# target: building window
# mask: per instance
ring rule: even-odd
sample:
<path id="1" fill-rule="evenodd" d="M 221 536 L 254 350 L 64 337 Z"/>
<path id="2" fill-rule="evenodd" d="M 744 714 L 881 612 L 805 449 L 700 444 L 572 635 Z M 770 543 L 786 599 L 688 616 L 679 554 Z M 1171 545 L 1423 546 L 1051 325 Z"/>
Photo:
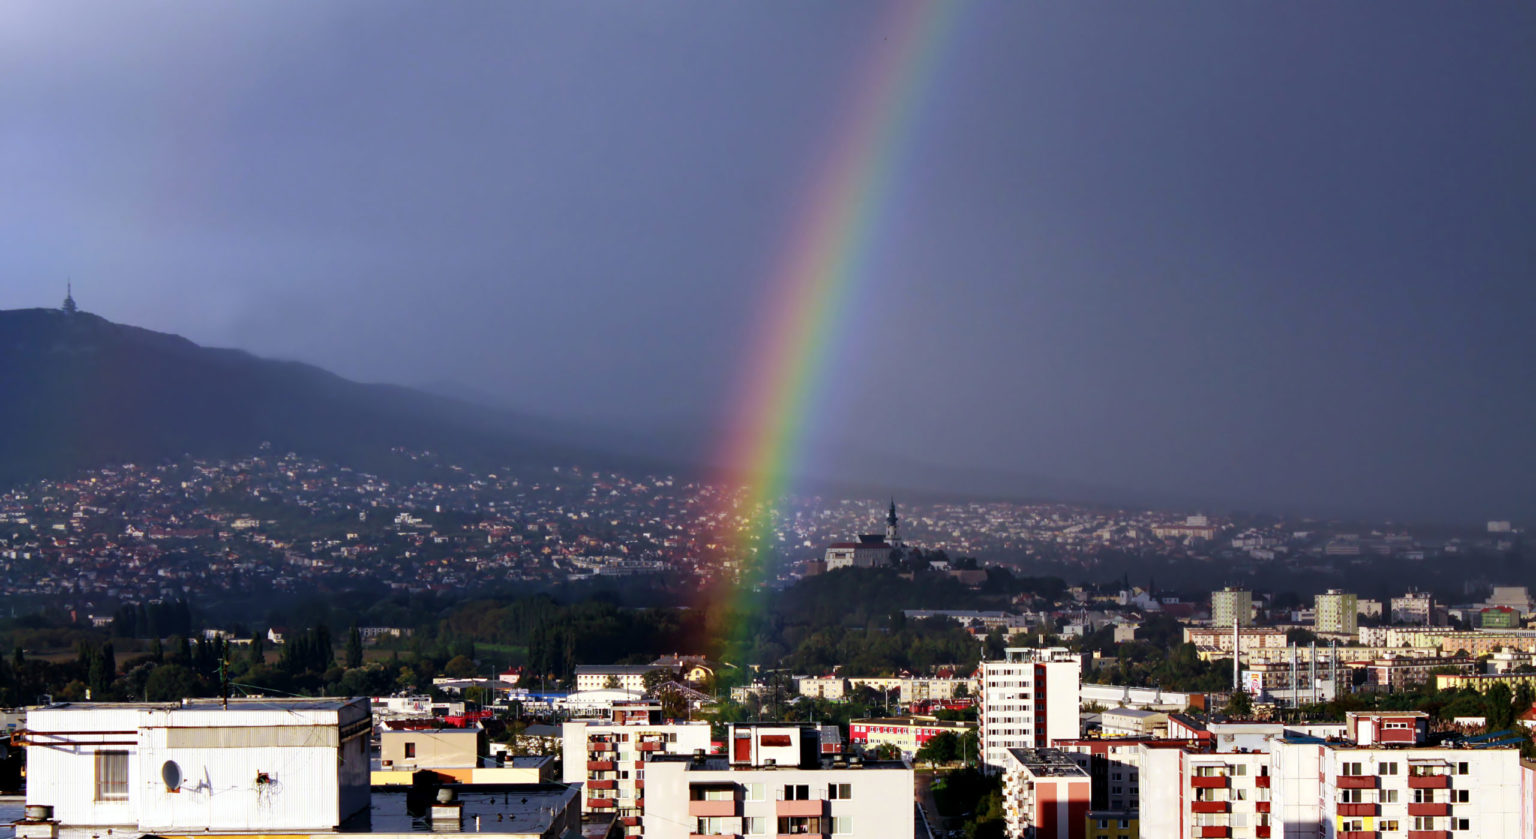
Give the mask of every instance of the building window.
<path id="1" fill-rule="evenodd" d="M 851 789 L 851 784 L 847 783 L 836 783 L 828 785 L 828 798 L 834 800 L 848 800 L 852 798 Z"/>
<path id="2" fill-rule="evenodd" d="M 844 835 L 854 833 L 853 824 L 853 820 L 851 816 L 835 816 L 831 818 L 833 835 L 840 834 Z"/>
<path id="3" fill-rule="evenodd" d="M 1358 762 L 1346 762 L 1341 765 L 1341 770 L 1340 774 L 1344 776 L 1358 776 L 1362 774 L 1362 764 Z"/>
<path id="4" fill-rule="evenodd" d="M 783 800 L 810 800 L 809 785 L 802 784 L 796 785 L 792 784 L 783 786 Z"/>
<path id="5" fill-rule="evenodd" d="M 411 759 L 416 757 L 416 744 L 413 742 L 406 742 L 404 745 L 404 758 Z"/>
<path id="6" fill-rule="evenodd" d="M 1395 762 L 1386 762 L 1379 765 L 1379 774 L 1384 775 L 1396 775 L 1398 772 L 1398 764 Z"/>
<path id="7" fill-rule="evenodd" d="M 778 817 L 777 822 L 777 833 L 782 834 L 822 834 L 821 817 Z"/>
<path id="8" fill-rule="evenodd" d="M 1339 791 L 1339 797 L 1338 799 L 1340 803 L 1360 803 L 1362 800 L 1362 790 L 1354 789 L 1345 789 Z"/>
<path id="9" fill-rule="evenodd" d="M 1469 790 L 1463 789 L 1451 790 L 1451 801 L 1458 803 L 1465 803 L 1469 802 Z"/>
<path id="10" fill-rule="evenodd" d="M 1470 819 L 1458 818 L 1453 820 L 1454 824 L 1454 829 L 1459 830 L 1470 830 Z"/>
<path id="11" fill-rule="evenodd" d="M 1364 822 L 1360 819 L 1347 819 L 1342 822 L 1342 831 L 1355 832 L 1364 830 Z"/>
<path id="12" fill-rule="evenodd" d="M 1456 774 L 1461 775 L 1465 775 L 1469 774 L 1469 764 L 1466 762 L 1459 762 L 1456 766 Z"/>
<path id="13" fill-rule="evenodd" d="M 749 835 L 762 835 L 766 834 L 768 825 L 766 817 L 756 816 L 744 818 L 743 822 L 744 832 Z"/>
<path id="14" fill-rule="evenodd" d="M 763 783 L 748 783 L 744 785 L 745 787 L 745 799 L 748 801 L 764 801 L 764 797 L 765 787 Z"/>
<path id="15" fill-rule="evenodd" d="M 1431 831 L 1436 829 L 1434 817 L 1418 816 L 1413 818 L 1413 825 L 1412 829 L 1416 831 Z"/>
<path id="16" fill-rule="evenodd" d="M 1380 802 L 1386 804 L 1398 803 L 1398 790 L 1394 789 L 1381 790 L 1381 794 Z"/>
<path id="17" fill-rule="evenodd" d="M 102 801 L 115 800 L 126 800 L 128 796 L 128 751 L 98 751 L 95 756 L 96 800 Z"/>
<path id="18" fill-rule="evenodd" d="M 1380 830 L 1384 832 L 1395 832 L 1399 829 L 1397 820 L 1393 819 L 1394 820 L 1382 820 L 1379 822 Z"/>
<path id="19" fill-rule="evenodd" d="M 699 817 L 697 820 L 697 833 L 704 835 L 722 835 L 727 833 L 726 819 L 721 817 Z"/>

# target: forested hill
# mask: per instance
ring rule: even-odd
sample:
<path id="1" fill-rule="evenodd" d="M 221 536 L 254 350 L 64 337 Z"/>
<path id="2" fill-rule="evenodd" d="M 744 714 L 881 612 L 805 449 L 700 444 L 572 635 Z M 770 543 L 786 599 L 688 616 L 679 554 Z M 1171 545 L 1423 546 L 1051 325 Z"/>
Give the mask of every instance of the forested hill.
<path id="1" fill-rule="evenodd" d="M 262 359 L 240 351 L 201 347 L 181 337 L 113 323 L 95 315 L 46 309 L 0 310 L 0 485 L 42 477 L 59 477 L 79 468 L 192 454 L 205 457 L 244 456 L 266 441 L 278 449 L 364 467 L 385 462 L 391 447 L 435 451 L 460 462 L 493 466 L 597 461 L 614 466 L 623 459 L 559 441 L 555 425 L 395 386 L 356 383 L 306 364 Z"/>

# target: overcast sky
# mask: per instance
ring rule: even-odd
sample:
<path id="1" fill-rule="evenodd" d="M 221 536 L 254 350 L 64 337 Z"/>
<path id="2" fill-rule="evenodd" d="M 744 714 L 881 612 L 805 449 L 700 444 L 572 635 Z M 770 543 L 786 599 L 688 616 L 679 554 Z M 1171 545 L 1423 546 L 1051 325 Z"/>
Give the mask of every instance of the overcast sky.
<path id="1" fill-rule="evenodd" d="M 813 427 L 870 451 L 1237 503 L 1353 508 L 1472 518 L 1536 516 L 1536 4 L 997 2 L 962 6 L 919 102 L 870 265 L 823 372 L 839 389 Z M 70 278 L 83 309 L 205 343 L 311 362 L 360 380 L 473 387 L 534 414 L 698 428 L 721 414 L 813 170 L 853 106 L 858 76 L 894 19 L 890 6 L 860 2 L 34 3 L 0 3 L 0 246 L 4 308 L 57 305 Z"/>

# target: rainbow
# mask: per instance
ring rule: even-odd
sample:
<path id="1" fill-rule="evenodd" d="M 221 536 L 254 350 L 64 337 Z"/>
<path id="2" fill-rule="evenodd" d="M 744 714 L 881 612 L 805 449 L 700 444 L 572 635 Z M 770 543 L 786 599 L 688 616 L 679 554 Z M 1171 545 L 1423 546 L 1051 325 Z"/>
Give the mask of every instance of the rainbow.
<path id="1" fill-rule="evenodd" d="M 887 23 L 876 30 L 873 56 L 862 66 L 826 159 L 818 166 L 780 262 L 768 277 L 766 315 L 749 353 L 740 396 L 732 404 L 737 412 L 715 460 L 724 470 L 719 486 L 745 486 L 722 505 L 720 520 L 729 520 L 734 530 L 725 540 L 724 555 L 740 563 L 730 590 L 711 592 L 710 599 L 736 613 L 726 630 L 738 636 L 727 641 L 745 642 L 752 629 L 753 607 L 773 548 L 766 542 L 791 477 L 799 468 L 805 429 L 816 416 L 826 390 L 825 371 L 831 366 L 832 342 L 851 299 L 868 277 L 868 265 L 876 252 L 884 214 L 915 135 L 915 123 L 959 5 L 958 0 L 904 0 L 893 5 Z"/>

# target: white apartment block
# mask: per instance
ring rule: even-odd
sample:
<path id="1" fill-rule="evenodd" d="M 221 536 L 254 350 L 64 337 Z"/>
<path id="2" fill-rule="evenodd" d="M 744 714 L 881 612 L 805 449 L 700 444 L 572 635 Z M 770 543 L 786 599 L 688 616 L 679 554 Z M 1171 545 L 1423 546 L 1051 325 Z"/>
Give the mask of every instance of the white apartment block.
<path id="1" fill-rule="evenodd" d="M 562 728 L 562 782 L 584 784 L 583 814 L 613 814 L 626 829 L 628 836 L 640 835 L 645 793 L 644 780 L 651 761 L 663 755 L 706 753 L 710 747 L 710 725 L 706 722 L 661 722 L 658 708 L 638 704 L 634 710 L 615 705 L 614 719 L 606 722 L 566 721 Z"/>
<path id="2" fill-rule="evenodd" d="M 60 827 L 139 833 L 195 833 L 224 832 L 293 833 L 333 831 L 352 816 L 367 810 L 370 802 L 368 739 L 372 724 L 368 699 L 230 700 L 226 709 L 218 700 L 189 700 L 179 703 L 63 703 L 30 711 L 25 735 L 28 768 L 27 805 L 49 805 Z"/>
<path id="3" fill-rule="evenodd" d="M 981 667 L 980 743 L 983 763 L 989 772 L 1002 772 L 1008 761 L 1007 750 L 1015 748 L 1034 749 L 1053 745 L 1057 741 L 1080 737 L 1079 704 L 1081 659 L 1066 648 L 1006 648 L 1004 660 L 982 662 Z"/>
<path id="4" fill-rule="evenodd" d="M 1435 606 L 1434 599 L 1429 593 L 1411 591 L 1400 597 L 1392 598 L 1390 602 L 1390 618 L 1392 622 L 1400 622 L 1408 624 L 1428 626 L 1434 624 Z"/>
<path id="5" fill-rule="evenodd" d="M 1121 756 L 1125 766 L 1135 766 L 1140 774 L 1139 828 L 1144 839 L 1444 839 L 1531 836 L 1536 829 L 1536 765 L 1523 763 L 1514 747 L 1475 748 L 1422 746 L 1425 716 L 1418 712 L 1351 713 L 1348 728 L 1355 741 L 1288 734 L 1267 744 L 1267 748 L 1242 752 L 1206 752 L 1190 748 L 1159 748 L 1145 741 L 1136 744 L 1137 755 Z"/>
<path id="6" fill-rule="evenodd" d="M 647 665 L 576 665 L 575 672 L 575 691 L 620 690 L 641 693 L 645 691 L 644 676 L 650 672 L 667 668 Z"/>
<path id="7" fill-rule="evenodd" d="M 647 769 L 644 817 L 646 839 L 681 839 L 815 836 L 836 839 L 882 839 L 915 835 L 914 772 L 905 761 L 867 761 L 820 754 L 816 726 L 764 724 L 729 726 L 727 755 L 667 756 L 653 761 Z"/>

